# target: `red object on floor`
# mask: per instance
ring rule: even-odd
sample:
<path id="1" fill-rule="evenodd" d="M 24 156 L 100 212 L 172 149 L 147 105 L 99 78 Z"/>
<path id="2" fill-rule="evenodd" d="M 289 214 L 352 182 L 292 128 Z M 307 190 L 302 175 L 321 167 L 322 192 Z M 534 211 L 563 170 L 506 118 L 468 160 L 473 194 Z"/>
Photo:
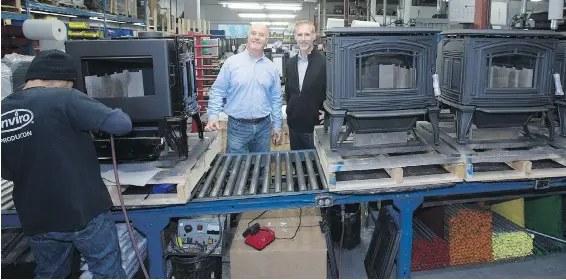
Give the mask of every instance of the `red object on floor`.
<path id="1" fill-rule="evenodd" d="M 255 234 L 254 235 L 250 234 L 245 237 L 245 243 L 251 246 L 260 251 L 262 250 L 271 243 L 275 240 L 275 235 L 274 231 L 269 228 L 265 227 L 261 227 L 259 231 Z"/>

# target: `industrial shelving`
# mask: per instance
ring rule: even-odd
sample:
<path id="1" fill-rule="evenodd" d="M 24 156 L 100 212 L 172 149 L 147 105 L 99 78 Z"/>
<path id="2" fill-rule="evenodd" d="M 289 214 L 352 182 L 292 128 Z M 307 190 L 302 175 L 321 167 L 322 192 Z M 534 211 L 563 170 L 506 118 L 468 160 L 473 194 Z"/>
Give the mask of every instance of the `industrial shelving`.
<path id="1" fill-rule="evenodd" d="M 119 24 L 129 24 L 138 26 L 140 30 L 145 28 L 146 9 L 147 1 L 143 1 L 144 14 L 142 19 L 134 18 L 118 15 L 108 14 L 105 8 L 102 12 L 57 6 L 42 3 L 26 0 L 22 6 L 22 13 L 3 11 L 1 13 L 2 20 L 12 20 L 11 25 L 17 26 L 21 26 L 26 19 L 32 18 L 31 13 L 34 12 L 49 13 L 45 15 L 56 16 L 72 16 L 70 20 L 75 21 L 77 20 L 101 23 L 103 25 L 102 29 L 104 33 L 104 37 L 108 37 L 108 32 L 109 28 L 107 23 L 113 22 Z M 34 49 L 30 43 L 29 50 L 29 54 L 34 55 Z M 102 0 L 102 7 L 106 7 L 106 0 Z M 130 28 L 119 27 L 123 29 L 133 30 L 136 27 Z"/>

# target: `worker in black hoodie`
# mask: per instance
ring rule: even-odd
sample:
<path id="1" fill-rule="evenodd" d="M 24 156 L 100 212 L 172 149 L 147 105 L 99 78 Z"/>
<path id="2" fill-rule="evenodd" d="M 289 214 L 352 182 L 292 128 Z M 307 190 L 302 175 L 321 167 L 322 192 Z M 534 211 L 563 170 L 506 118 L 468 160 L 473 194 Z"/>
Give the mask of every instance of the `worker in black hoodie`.
<path id="1" fill-rule="evenodd" d="M 63 279 L 70 274 L 72 249 L 76 247 L 83 256 L 94 278 L 128 278 L 121 263 L 121 254 L 116 227 L 111 215 L 112 201 L 100 173 L 100 167 L 90 133 L 102 131 L 118 135 L 128 134 L 132 128 L 131 118 L 119 109 L 112 109 L 72 88 L 78 77 L 75 64 L 71 56 L 59 50 L 47 50 L 39 53 L 31 63 L 26 73 L 26 83 L 23 89 L 8 96 L 1 101 L 1 151 L 1 178 L 14 182 L 13 199 L 24 233 L 29 236 L 31 251 L 37 264 L 35 277 L 41 279 Z"/>
<path id="2" fill-rule="evenodd" d="M 287 106 L 286 111 L 289 130 L 291 150 L 314 149 L 314 143 L 313 136 L 314 126 L 321 124 L 324 118 L 323 103 L 325 99 L 326 89 L 326 63 L 325 56 L 314 47 L 314 42 L 316 38 L 316 32 L 314 24 L 309 21 L 298 21 L 295 25 L 294 35 L 300 50 L 299 54 L 291 58 L 287 64 L 286 69 L 285 94 L 286 102 Z"/>

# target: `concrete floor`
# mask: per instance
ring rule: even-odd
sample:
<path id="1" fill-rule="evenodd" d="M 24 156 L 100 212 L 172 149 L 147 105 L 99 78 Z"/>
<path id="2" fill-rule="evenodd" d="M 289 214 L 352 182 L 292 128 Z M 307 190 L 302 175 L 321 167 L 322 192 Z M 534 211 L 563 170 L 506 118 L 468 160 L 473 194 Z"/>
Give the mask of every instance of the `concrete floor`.
<path id="1" fill-rule="evenodd" d="M 535 278 L 539 279 L 562 278 L 566 277 L 566 253 L 545 256 L 535 256 L 518 260 L 486 264 L 482 265 L 471 265 L 416 272 L 412 273 L 411 278 L 419 278 L 424 279 L 433 278 L 466 279 L 470 278 L 481 279 L 491 279 L 495 278 L 506 279 L 530 279 Z M 373 232 L 373 228 L 362 228 L 360 245 L 353 249 L 348 251 L 343 251 L 342 258 L 342 278 L 349 279 L 367 279 L 364 264 L 365 257 L 371 238 Z M 225 252 L 222 277 L 224 279 L 230 279 L 229 246 Z M 338 248 L 335 248 L 338 261 Z M 395 268 L 393 274 L 391 278 L 395 278 Z M 231 232 L 227 238 L 232 238 Z"/>
<path id="2" fill-rule="evenodd" d="M 411 274 L 411 278 L 447 278 L 451 279 L 460 278 L 491 279 L 495 278 L 508 279 L 514 278 L 516 279 L 537 278 L 535 279 L 562 278 L 566 277 L 566 253 L 544 256 L 535 256 L 518 260 L 486 264 L 482 265 L 472 265 L 446 268 L 442 269 L 414 272 Z M 370 242 L 373 229 L 363 229 L 361 235 L 361 244 L 352 250 L 343 252 L 343 266 L 342 278 L 351 279 L 367 279 L 364 264 L 365 255 Z M 395 268 L 392 274 L 391 278 L 395 278 Z"/>

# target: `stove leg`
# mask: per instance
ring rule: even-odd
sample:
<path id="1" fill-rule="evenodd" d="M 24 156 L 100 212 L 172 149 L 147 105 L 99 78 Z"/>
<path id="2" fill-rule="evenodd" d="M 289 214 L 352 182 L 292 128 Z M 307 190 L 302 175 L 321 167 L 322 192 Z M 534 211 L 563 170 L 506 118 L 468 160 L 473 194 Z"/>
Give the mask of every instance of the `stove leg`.
<path id="1" fill-rule="evenodd" d="M 471 127 L 472 123 L 472 119 L 474 111 L 470 111 L 456 110 L 456 125 L 457 141 L 460 143 L 466 143 L 470 134 Z"/>
<path id="2" fill-rule="evenodd" d="M 431 108 L 427 108 L 429 120 L 432 126 L 433 130 L 434 143 L 435 145 L 439 145 L 440 141 L 439 140 L 439 136 L 440 132 L 439 127 L 439 119 L 440 109 L 436 107 L 429 107 Z"/>
<path id="3" fill-rule="evenodd" d="M 549 140 L 552 141 L 554 140 L 555 128 L 555 117 L 554 115 L 555 113 L 553 108 L 546 113 L 547 125 L 549 132 Z"/>
<path id="4" fill-rule="evenodd" d="M 565 104 L 560 104 L 558 101 L 557 103 L 559 122 L 559 135 L 566 137 L 566 102 L 563 103 Z"/>
<path id="5" fill-rule="evenodd" d="M 338 149 L 338 140 L 342 125 L 345 118 L 345 114 L 334 114 L 330 116 L 330 147 L 332 151 L 337 151 Z"/>
<path id="6" fill-rule="evenodd" d="M 324 129 L 324 133 L 327 133 L 329 128 L 330 120 L 330 116 L 327 112 L 324 116 L 324 123 L 323 121 Z"/>

